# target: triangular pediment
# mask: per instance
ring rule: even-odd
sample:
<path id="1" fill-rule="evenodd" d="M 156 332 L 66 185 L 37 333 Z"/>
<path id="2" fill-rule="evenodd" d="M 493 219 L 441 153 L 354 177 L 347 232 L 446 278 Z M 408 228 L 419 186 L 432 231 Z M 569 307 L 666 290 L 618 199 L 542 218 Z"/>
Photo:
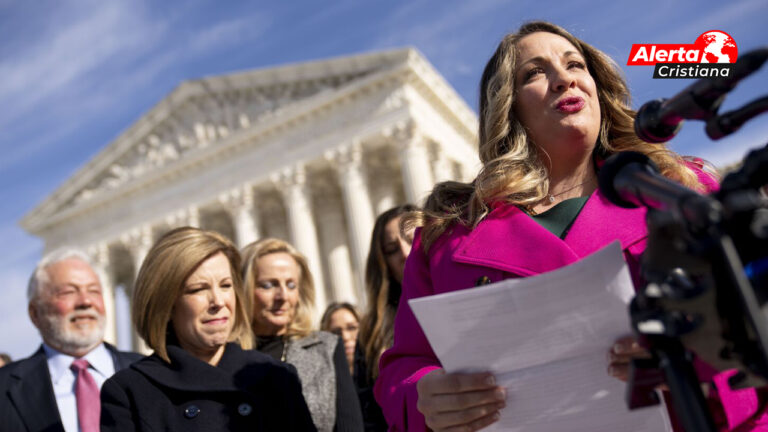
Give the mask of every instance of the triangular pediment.
<path id="1" fill-rule="evenodd" d="M 293 106 L 340 91 L 370 76 L 406 63 L 414 56 L 422 58 L 415 50 L 407 48 L 396 50 L 274 67 L 185 81 L 109 144 L 97 155 L 39 205 L 25 216 L 21 223 L 27 231 L 35 232 L 44 227 L 46 219 L 67 209 L 87 205 L 136 180 L 177 163 L 193 154 L 218 145 L 230 136 L 275 118 Z"/>
<path id="2" fill-rule="evenodd" d="M 139 134 L 132 134 L 128 140 L 131 145 L 126 146 L 105 170 L 93 175 L 89 182 L 64 205 L 73 205 L 90 200 L 100 193 L 107 193 L 126 183 L 181 160 L 189 154 L 216 145 L 231 134 L 277 116 L 288 107 L 325 92 L 332 92 L 372 72 L 367 70 L 287 81 L 275 74 L 273 82 L 250 82 L 249 78 L 262 75 L 261 71 L 233 76 L 221 76 L 185 82 L 160 103 L 170 105 L 160 120 L 154 121 L 151 115 L 144 116 L 137 124 L 148 123 Z M 117 146 L 122 137 L 110 145 Z M 110 153 L 110 146 L 103 153 Z M 232 84 L 239 81 L 240 85 Z"/>

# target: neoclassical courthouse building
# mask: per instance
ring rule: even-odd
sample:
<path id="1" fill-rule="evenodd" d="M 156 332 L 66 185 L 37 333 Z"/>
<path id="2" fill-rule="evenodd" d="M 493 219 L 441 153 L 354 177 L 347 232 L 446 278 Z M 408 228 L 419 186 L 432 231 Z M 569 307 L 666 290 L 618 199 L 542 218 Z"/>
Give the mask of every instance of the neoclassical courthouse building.
<path id="1" fill-rule="evenodd" d="M 115 310 L 115 290 L 123 290 L 128 296 L 140 265 L 153 242 L 172 227 L 188 225 L 220 231 L 241 246 L 266 236 L 288 239 L 306 256 L 316 280 L 317 314 L 333 299 L 364 305 L 363 273 L 375 217 L 382 211 L 405 202 L 420 203 L 436 182 L 452 179 L 471 180 L 479 167 L 476 149 L 477 116 L 439 73 L 415 49 L 401 49 L 242 72 L 183 82 L 22 219 L 23 228 L 44 240 L 46 252 L 68 244 L 88 251 L 101 275 L 108 318 L 107 339 L 117 344 L 116 319 L 129 320 L 126 310 Z M 129 345 L 145 351 L 142 341 L 133 336 Z"/>

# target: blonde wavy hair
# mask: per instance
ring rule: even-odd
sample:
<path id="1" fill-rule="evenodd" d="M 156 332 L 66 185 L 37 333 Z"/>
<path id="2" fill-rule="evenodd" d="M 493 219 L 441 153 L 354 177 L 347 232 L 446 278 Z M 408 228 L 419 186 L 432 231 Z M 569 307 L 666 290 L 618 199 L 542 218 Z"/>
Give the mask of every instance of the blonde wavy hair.
<path id="1" fill-rule="evenodd" d="M 167 352 L 167 338 L 172 331 L 171 316 L 175 302 L 181 296 L 185 282 L 203 262 L 215 255 L 222 253 L 226 256 L 229 262 L 236 300 L 234 315 L 235 321 L 228 341 L 239 343 L 242 348 L 250 350 L 253 346 L 253 338 L 250 325 L 250 297 L 244 289 L 239 270 L 241 262 L 239 252 L 231 241 L 219 233 L 191 227 L 182 227 L 170 231 L 163 236 L 153 245 L 143 262 L 137 278 L 132 298 L 131 313 L 132 319 L 138 333 L 153 350 L 165 361 L 170 362 Z"/>
<path id="2" fill-rule="evenodd" d="M 446 182 L 437 185 L 426 201 L 425 210 L 412 216 L 406 224 L 413 226 L 423 226 L 422 239 L 425 250 L 447 229 L 456 222 L 474 228 L 489 212 L 489 203 L 501 201 L 526 207 L 540 201 L 549 193 L 548 168 L 539 158 L 535 147 L 513 110 L 515 103 L 516 44 L 522 37 L 538 32 L 549 32 L 566 38 L 584 57 L 588 70 L 596 85 L 601 113 L 600 131 L 594 152 L 596 158 L 605 158 L 618 151 L 635 151 L 645 154 L 656 163 L 663 175 L 691 188 L 702 190 L 695 173 L 686 166 L 682 158 L 663 144 L 648 144 L 636 136 L 633 125 L 636 112 L 630 108 L 630 94 L 619 68 L 607 55 L 572 35 L 562 27 L 541 20 L 523 24 L 517 32 L 505 36 L 484 69 L 480 86 L 479 156 L 483 167 L 472 183 Z"/>
<path id="3" fill-rule="evenodd" d="M 283 240 L 274 238 L 267 238 L 252 243 L 246 246 L 242 250 L 243 259 L 242 272 L 245 287 L 251 298 L 259 280 L 257 260 L 267 255 L 277 253 L 286 253 L 294 259 L 300 269 L 299 282 L 299 299 L 296 312 L 292 321 L 288 326 L 285 336 L 288 340 L 300 339 L 309 335 L 314 330 L 313 323 L 313 311 L 315 303 L 315 294 L 313 278 L 305 257 L 300 253 L 289 243 Z"/>

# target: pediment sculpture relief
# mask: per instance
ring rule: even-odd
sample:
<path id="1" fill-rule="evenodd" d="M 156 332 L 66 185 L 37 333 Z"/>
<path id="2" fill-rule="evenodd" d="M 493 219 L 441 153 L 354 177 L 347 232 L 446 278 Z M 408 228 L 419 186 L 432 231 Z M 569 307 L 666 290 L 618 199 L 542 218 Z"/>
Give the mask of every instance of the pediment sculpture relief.
<path id="1" fill-rule="evenodd" d="M 252 127 L 266 120 L 280 115 L 283 109 L 297 101 L 303 100 L 323 92 L 329 92 L 367 73 L 359 73 L 354 75 L 330 77 L 325 79 L 277 85 L 269 87 L 234 90 L 223 94 L 207 94 L 190 98 L 178 106 L 171 115 L 161 121 L 145 136 L 140 139 L 121 157 L 111 164 L 107 170 L 96 176 L 69 202 L 68 206 L 79 204 L 115 189 L 135 179 L 182 159 L 186 154 L 215 144 L 235 131 Z"/>

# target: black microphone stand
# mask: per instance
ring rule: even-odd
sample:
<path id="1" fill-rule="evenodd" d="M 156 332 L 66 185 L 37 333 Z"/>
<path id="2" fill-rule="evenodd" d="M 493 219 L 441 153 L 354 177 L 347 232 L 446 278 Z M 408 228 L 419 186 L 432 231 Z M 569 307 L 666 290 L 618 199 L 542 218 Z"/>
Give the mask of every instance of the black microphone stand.
<path id="1" fill-rule="evenodd" d="M 741 170 L 726 177 L 719 192 L 708 197 L 685 195 L 697 205 L 685 207 L 688 212 L 657 209 L 653 203 L 637 200 L 647 208 L 648 241 L 641 265 L 646 285 L 630 303 L 630 314 L 633 328 L 652 355 L 650 359 L 632 359 L 626 397 L 629 408 L 633 409 L 660 403 L 656 388 L 665 382 L 668 387 L 675 413 L 686 432 L 715 432 L 716 428 L 694 366 L 696 356 L 718 369 L 747 367 L 729 380 L 729 385 L 764 385 L 768 375 L 768 325 L 759 305 L 768 299 L 768 286 L 760 286 L 757 293 L 746 275 L 743 263 L 768 258 L 768 216 L 759 218 L 759 212 L 768 212 L 766 200 L 756 190 L 768 184 L 768 146 L 749 154 Z M 642 106 L 635 119 L 635 131 L 640 138 L 648 142 L 663 142 L 672 138 L 679 130 L 685 118 L 707 121 L 706 132 L 712 140 L 734 133 L 747 121 L 768 111 L 768 96 L 761 97 L 734 111 L 718 115 L 718 111 L 726 95 L 743 78 L 760 68 L 768 57 L 768 48 L 764 47 L 747 53 L 736 64 L 734 76 L 713 81 L 699 80 L 671 99 L 651 101 Z M 608 195 L 616 195 L 612 188 Z"/>
<path id="2" fill-rule="evenodd" d="M 700 269 L 703 262 L 680 249 L 680 238 L 688 237 L 672 213 L 649 209 L 647 218 L 649 233 L 648 246 L 643 256 L 643 274 L 647 282 L 645 288 L 637 293 L 630 305 L 630 314 L 633 328 L 641 337 L 641 343 L 647 347 L 652 355 L 651 359 L 636 359 L 632 361 L 627 390 L 627 402 L 630 410 L 660 403 L 655 390 L 659 384 L 667 383 L 674 411 L 686 432 L 713 432 L 717 430 L 708 409 L 693 363 L 693 354 L 685 348 L 681 338 L 695 330 L 701 330 L 702 321 L 700 316 L 679 308 L 685 301 L 695 297 L 703 306 L 702 297 L 713 297 L 713 289 L 694 280 L 688 269 Z"/>
<path id="3" fill-rule="evenodd" d="M 630 410 L 659 403 L 655 390 L 662 382 L 668 385 L 675 413 L 686 431 L 705 432 L 716 430 L 694 366 L 694 354 L 719 370 L 746 365 L 748 374 L 738 375 L 742 385 L 762 385 L 768 376 L 768 360 L 764 351 L 768 346 L 768 327 L 755 291 L 745 273 L 742 261 L 768 257 L 768 238 L 758 238 L 756 232 L 764 232 L 766 227 L 755 227 L 744 221 L 754 221 L 754 215 L 765 208 L 765 200 L 756 199 L 757 190 L 768 178 L 768 147 L 751 152 L 741 170 L 725 178 L 722 191 L 711 197 L 700 196 L 702 213 L 695 215 L 649 208 L 647 215 L 648 231 L 648 245 L 642 259 L 643 275 L 648 284 L 637 293 L 630 306 L 631 324 L 653 356 L 649 359 L 632 360 L 627 391 L 627 402 Z"/>

